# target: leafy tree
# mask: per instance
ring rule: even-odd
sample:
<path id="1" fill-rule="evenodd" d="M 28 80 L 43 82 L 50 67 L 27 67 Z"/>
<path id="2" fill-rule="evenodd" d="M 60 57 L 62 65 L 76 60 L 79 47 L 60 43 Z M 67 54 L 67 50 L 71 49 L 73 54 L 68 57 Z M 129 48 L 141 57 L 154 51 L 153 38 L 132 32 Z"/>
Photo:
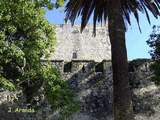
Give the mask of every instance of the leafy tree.
<path id="1" fill-rule="evenodd" d="M 76 17 L 81 16 L 81 31 L 83 30 L 88 22 L 89 18 L 93 15 L 93 22 L 94 26 L 93 30 L 95 35 L 96 31 L 96 23 L 99 22 L 106 22 L 108 19 L 108 24 L 109 34 L 111 45 L 112 60 L 113 74 L 113 82 L 114 110 L 114 119 L 117 120 L 132 120 L 133 118 L 133 114 L 131 98 L 131 94 L 129 85 L 128 72 L 128 67 L 127 54 L 125 42 L 125 30 L 126 32 L 125 23 L 123 22 L 127 21 L 130 25 L 131 23 L 130 19 L 130 15 L 132 12 L 137 21 L 137 22 L 139 26 L 139 19 L 138 12 L 140 12 L 145 13 L 149 22 L 150 22 L 149 16 L 148 14 L 148 10 L 157 18 L 159 14 L 159 7 L 160 1 L 158 0 L 69 0 L 69 1 L 66 6 L 66 20 L 70 20 L 73 25 L 76 18 Z"/>
<path id="2" fill-rule="evenodd" d="M 49 58 L 50 54 L 54 52 L 54 46 L 56 41 L 55 32 L 55 27 L 48 22 L 44 17 L 47 8 L 59 7 L 63 4 L 58 0 L 54 3 L 49 0 L 5 0 L 0 2 L 0 60 L 1 58 L 0 65 L 0 87 L 6 89 L 13 90 L 22 89 L 27 96 L 27 101 L 31 103 L 33 97 L 42 86 L 44 89 L 44 93 L 48 99 L 52 106 L 53 110 L 58 110 L 61 115 L 60 119 L 64 117 L 69 116 L 70 114 L 78 109 L 78 105 L 75 101 L 72 92 L 66 82 L 61 79 L 59 74 L 56 69 L 54 69 L 49 61 L 46 61 L 46 63 L 42 63 L 41 60 L 42 58 L 47 60 Z"/>
<path id="3" fill-rule="evenodd" d="M 150 33 L 150 37 L 147 41 L 147 44 L 153 49 L 150 51 L 150 55 L 151 55 L 154 62 L 155 63 L 151 64 L 151 68 L 154 72 L 154 74 L 155 74 L 153 78 L 152 78 L 155 83 L 159 85 L 160 85 L 160 26 L 153 26 L 153 30 L 151 34 Z"/>

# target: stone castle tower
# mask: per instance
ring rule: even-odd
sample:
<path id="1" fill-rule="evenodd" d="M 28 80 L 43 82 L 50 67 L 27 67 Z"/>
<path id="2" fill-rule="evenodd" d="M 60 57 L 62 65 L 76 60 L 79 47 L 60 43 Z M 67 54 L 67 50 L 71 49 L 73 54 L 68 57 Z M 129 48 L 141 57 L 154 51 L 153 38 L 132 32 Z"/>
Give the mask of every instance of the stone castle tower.
<path id="1" fill-rule="evenodd" d="M 53 57 L 50 59 L 55 60 L 62 60 L 66 61 L 77 60 L 93 60 L 99 62 L 100 62 L 103 60 L 109 60 L 111 59 L 110 44 L 108 35 L 107 26 L 103 27 L 99 26 L 97 26 L 97 34 L 95 38 L 93 35 L 93 27 L 92 25 L 88 25 L 84 30 L 82 34 L 80 32 L 80 26 L 76 25 L 72 27 L 71 26 L 70 24 L 63 24 L 61 25 L 57 25 L 56 27 L 57 39 L 57 43 Z"/>
<path id="2" fill-rule="evenodd" d="M 71 87 L 76 93 L 77 97 L 80 102 L 81 109 L 80 112 L 75 114 L 73 120 L 98 120 L 106 120 L 106 114 L 110 120 L 112 109 L 112 86 L 112 81 L 109 79 L 112 79 L 111 64 L 110 59 L 111 61 L 111 49 L 108 35 L 107 26 L 102 27 L 97 25 L 96 33 L 96 37 L 93 36 L 93 26 L 89 25 L 85 28 L 82 34 L 80 32 L 80 26 L 77 25 L 73 27 L 69 24 L 63 25 L 57 25 L 56 31 L 57 35 L 57 45 L 54 54 L 51 59 L 53 66 L 56 67 L 61 74 L 62 79 L 67 81 Z"/>

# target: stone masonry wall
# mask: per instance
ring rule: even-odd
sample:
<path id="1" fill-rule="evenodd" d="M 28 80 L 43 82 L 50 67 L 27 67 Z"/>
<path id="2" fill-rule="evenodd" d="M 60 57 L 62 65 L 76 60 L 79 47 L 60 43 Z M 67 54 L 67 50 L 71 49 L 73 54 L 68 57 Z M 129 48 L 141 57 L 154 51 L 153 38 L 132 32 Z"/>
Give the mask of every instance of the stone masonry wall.
<path id="1" fill-rule="evenodd" d="M 78 116 L 82 114 L 82 117 L 84 114 L 92 118 L 93 119 L 106 120 L 106 116 L 108 116 L 109 119 L 112 115 L 111 116 L 112 110 L 112 86 L 112 80 L 111 82 L 112 77 L 111 66 L 111 62 L 109 61 L 102 61 L 101 63 L 90 60 L 73 60 L 70 62 L 59 62 L 59 66 L 64 66 L 62 67 L 57 67 L 61 72 L 63 79 L 68 81 L 74 91 L 76 91 L 77 96 L 81 103 L 81 110 L 79 115 Z M 70 69 L 72 70 L 69 72 L 64 72 L 64 67 L 68 64 L 66 63 L 71 63 L 71 68 L 67 68 Z M 55 60 L 52 65 L 57 66 L 58 63 Z M 77 116 L 73 119 L 77 120 Z"/>
<path id="2" fill-rule="evenodd" d="M 106 26 L 97 26 L 96 32 L 97 32 L 96 36 L 94 38 L 93 33 L 93 26 L 91 25 L 87 25 L 83 32 L 83 34 L 80 33 L 80 26 L 78 25 L 74 25 L 72 28 L 70 24 L 63 24 L 61 25 L 57 25 L 56 27 L 57 43 L 55 49 L 55 51 L 51 58 L 51 60 L 58 60 L 71 61 L 72 59 L 81 60 L 94 60 L 100 62 L 104 59 L 109 60 L 111 59 L 111 50 L 108 33 L 108 27 Z"/>
<path id="3" fill-rule="evenodd" d="M 92 60 L 73 60 L 69 62 L 61 61 L 55 60 L 57 61 L 52 61 L 53 65 L 57 67 L 61 73 L 64 80 L 67 80 L 74 91 L 76 91 L 77 97 L 80 101 L 81 108 L 79 112 L 75 113 L 72 117 L 72 120 L 113 120 L 112 112 L 112 77 L 111 62 L 109 61 L 96 62 Z M 129 69 L 130 82 L 132 91 L 133 98 L 133 102 L 135 117 L 136 120 L 160 120 L 160 87 L 156 86 L 151 80 L 151 76 L 154 74 L 150 71 L 149 66 L 152 63 L 149 61 L 138 60 L 135 62 L 130 62 Z M 0 119 L 3 120 L 57 120 L 54 112 L 50 108 L 50 106 L 44 98 L 42 97 L 39 103 L 40 109 L 34 113 L 7 113 L 8 106 L 20 106 L 27 107 L 27 104 L 25 102 L 25 96 L 18 97 L 19 101 L 17 104 L 13 99 L 12 102 L 8 102 L 8 98 L 4 96 L 7 94 L 7 96 L 13 96 L 13 93 L 8 91 L 1 91 L 0 94 L 1 98 L 0 99 Z M 66 66 L 69 69 L 66 72 Z M 40 99 L 39 97 L 35 99 Z M 16 92 L 15 94 L 19 95 Z M 15 97 L 10 97 L 13 98 Z"/>

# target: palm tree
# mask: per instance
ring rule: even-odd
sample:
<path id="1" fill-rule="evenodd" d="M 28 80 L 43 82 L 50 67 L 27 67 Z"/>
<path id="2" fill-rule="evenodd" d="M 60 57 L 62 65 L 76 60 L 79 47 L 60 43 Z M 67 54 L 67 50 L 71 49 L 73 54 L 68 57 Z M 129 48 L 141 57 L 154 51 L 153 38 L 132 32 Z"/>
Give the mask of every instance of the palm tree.
<path id="1" fill-rule="evenodd" d="M 128 71 L 128 67 L 127 54 L 125 42 L 125 33 L 126 29 L 125 22 L 126 20 L 130 25 L 131 23 L 130 18 L 130 14 L 133 13 L 137 21 L 139 27 L 139 15 L 138 17 L 139 12 L 145 13 L 148 21 L 150 22 L 148 11 L 149 11 L 157 18 L 159 14 L 160 2 L 160 0 L 69 0 L 68 4 L 67 2 L 65 13 L 66 11 L 66 20 L 70 20 L 73 25 L 75 20 L 78 16 L 81 16 L 81 31 L 84 31 L 83 30 L 88 22 L 88 21 L 92 14 L 93 14 L 93 23 L 94 27 L 93 30 L 94 36 L 96 33 L 96 23 L 99 22 L 106 22 L 108 19 L 108 24 L 109 34 L 111 45 L 112 60 L 113 76 L 113 100 L 114 120 L 134 120 L 133 111 L 131 96 L 131 92 L 129 84 Z"/>

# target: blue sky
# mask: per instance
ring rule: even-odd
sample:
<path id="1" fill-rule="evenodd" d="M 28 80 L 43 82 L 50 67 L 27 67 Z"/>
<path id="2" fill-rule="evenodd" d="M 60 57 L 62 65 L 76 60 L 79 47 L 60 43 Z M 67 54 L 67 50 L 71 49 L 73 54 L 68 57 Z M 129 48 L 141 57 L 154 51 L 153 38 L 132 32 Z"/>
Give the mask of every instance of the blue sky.
<path id="1" fill-rule="evenodd" d="M 140 15 L 140 22 L 142 33 L 140 33 L 135 19 L 132 15 L 131 17 L 132 25 L 127 27 L 128 28 L 126 34 L 126 42 L 128 55 L 128 59 L 130 60 L 138 58 L 150 58 L 150 56 L 148 52 L 150 49 L 146 43 L 146 41 L 149 37 L 149 33 L 150 34 L 152 30 L 152 26 L 155 25 L 160 25 L 160 18 L 156 20 L 150 12 L 151 24 L 150 26 L 147 20 L 145 15 L 141 14 Z M 63 24 L 64 22 L 64 16 L 65 16 L 63 12 L 63 8 L 57 10 L 55 9 L 51 11 L 47 11 L 46 15 L 45 16 L 49 21 L 50 23 L 55 24 Z M 80 19 L 79 18 L 76 22 L 77 24 L 80 23 Z M 92 20 L 89 21 L 92 22 Z"/>

